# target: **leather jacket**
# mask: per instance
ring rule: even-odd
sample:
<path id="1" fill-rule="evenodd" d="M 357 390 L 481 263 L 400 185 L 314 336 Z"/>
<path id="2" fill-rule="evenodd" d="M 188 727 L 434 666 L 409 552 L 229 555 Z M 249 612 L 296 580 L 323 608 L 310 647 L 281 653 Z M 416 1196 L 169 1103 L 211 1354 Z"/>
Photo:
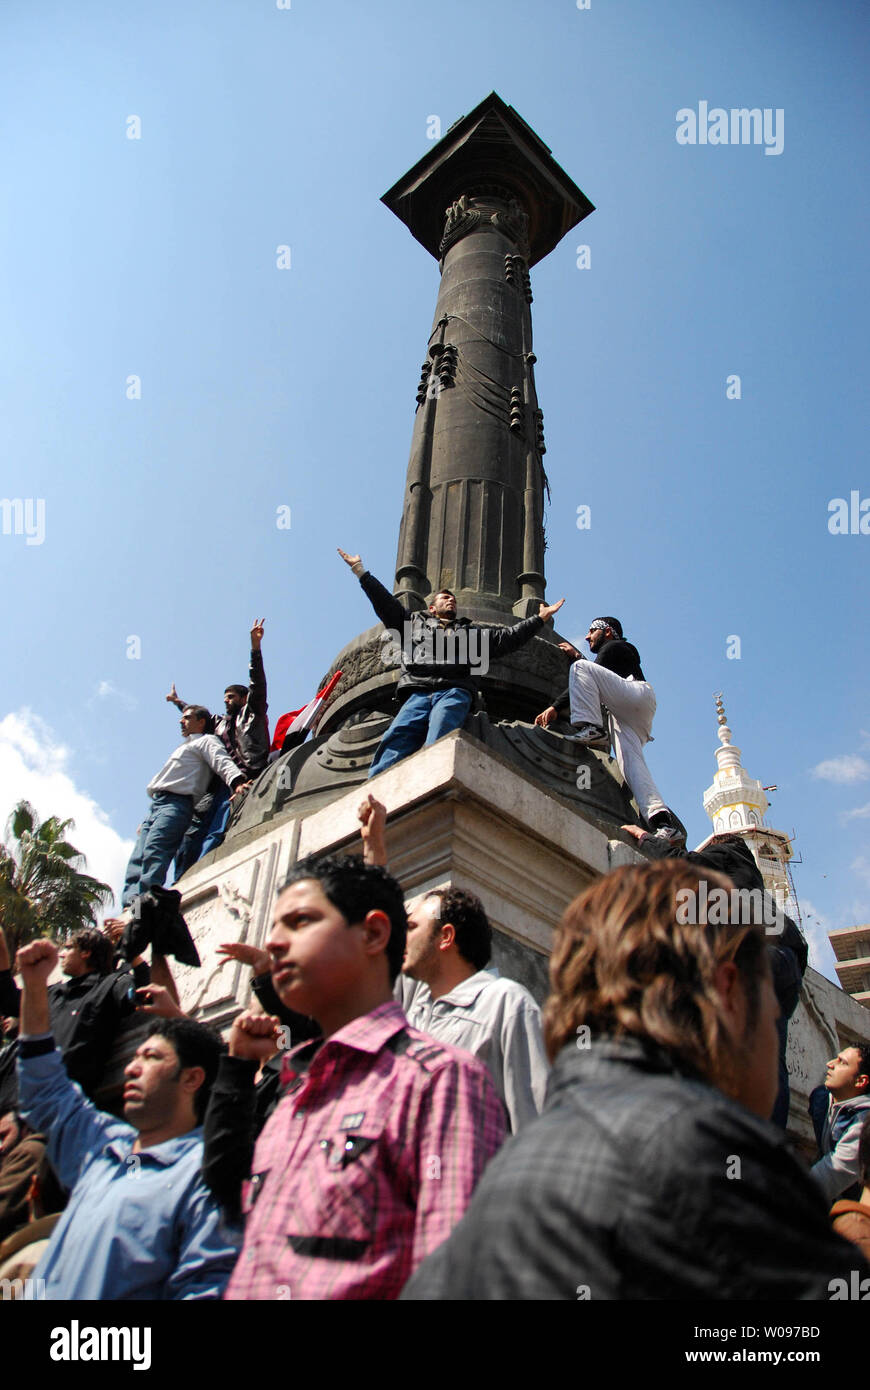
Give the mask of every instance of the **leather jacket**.
<path id="1" fill-rule="evenodd" d="M 453 688 L 462 689 L 474 694 L 477 688 L 476 673 L 485 674 L 489 661 L 497 660 L 522 646 L 543 628 L 543 620 L 538 615 L 522 620 L 513 625 L 488 627 L 474 624 L 464 617 L 445 623 L 427 611 L 409 611 L 367 570 L 360 578 L 360 584 L 386 628 L 396 634 L 394 640 L 402 671 L 397 688 L 397 698 L 403 700 L 415 692 L 431 692 Z"/>
<path id="2" fill-rule="evenodd" d="M 216 721 L 215 732 L 221 739 L 230 755 L 248 777 L 257 777 L 267 763 L 270 744 L 267 717 L 267 697 L 266 680 L 261 652 L 252 649 L 249 674 L 250 680 L 248 695 L 245 703 L 235 716 L 222 716 Z"/>

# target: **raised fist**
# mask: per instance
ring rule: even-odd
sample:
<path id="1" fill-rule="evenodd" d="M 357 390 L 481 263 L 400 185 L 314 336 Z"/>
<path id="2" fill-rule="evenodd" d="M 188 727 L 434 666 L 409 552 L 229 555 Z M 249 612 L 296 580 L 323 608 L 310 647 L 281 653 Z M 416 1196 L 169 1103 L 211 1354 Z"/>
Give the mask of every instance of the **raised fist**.
<path id="1" fill-rule="evenodd" d="M 15 970 L 21 975 L 25 985 L 47 981 L 58 962 L 59 956 L 58 949 L 55 943 L 45 938 L 40 938 L 24 946 L 17 951 Z"/>
<path id="2" fill-rule="evenodd" d="M 233 1024 L 229 1039 L 229 1052 L 231 1056 L 261 1064 L 265 1062 L 279 1050 L 281 1035 L 281 1025 L 277 1017 L 245 1011 L 236 1018 Z"/>

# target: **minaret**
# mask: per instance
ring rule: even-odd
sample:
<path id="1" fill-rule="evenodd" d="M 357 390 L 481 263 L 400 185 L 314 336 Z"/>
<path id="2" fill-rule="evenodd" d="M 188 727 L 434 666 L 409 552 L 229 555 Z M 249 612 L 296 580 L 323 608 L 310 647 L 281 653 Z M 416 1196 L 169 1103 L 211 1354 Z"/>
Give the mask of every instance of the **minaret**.
<path id="1" fill-rule="evenodd" d="M 713 834 L 736 833 L 746 840 L 758 865 L 766 887 L 782 910 L 800 922 L 799 910 L 789 865 L 792 855 L 791 840 L 784 832 L 769 828 L 763 820 L 770 806 L 761 783 L 748 775 L 741 763 L 741 750 L 731 743 L 732 732 L 727 722 L 721 692 L 715 698 L 720 746 L 715 754 L 718 765 L 712 784 L 704 793 L 703 806 L 713 824 Z"/>

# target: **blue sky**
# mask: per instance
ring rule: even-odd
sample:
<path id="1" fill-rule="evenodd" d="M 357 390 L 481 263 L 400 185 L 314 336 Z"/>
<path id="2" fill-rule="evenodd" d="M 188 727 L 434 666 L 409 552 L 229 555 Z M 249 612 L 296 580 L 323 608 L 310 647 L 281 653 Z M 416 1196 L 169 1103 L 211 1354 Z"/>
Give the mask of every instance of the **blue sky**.
<path id="1" fill-rule="evenodd" d="M 860 6 L 794 0 L 644 3 L 444 1 L 428 10 L 391 0 L 297 0 L 285 11 L 269 0 L 71 6 L 6 2 L 0 15 L 0 283 L 6 319 L 0 350 L 4 498 L 45 499 L 45 540 L 0 534 L 6 660 L 0 679 L 0 815 L 27 794 L 41 813 L 75 814 L 90 867 L 119 886 L 126 850 L 145 807 L 145 784 L 174 744 L 176 717 L 163 698 L 173 679 L 184 697 L 218 707 L 224 684 L 245 679 L 248 628 L 263 613 L 272 716 L 306 702 L 338 649 L 373 618 L 333 547 L 360 550 L 374 573 L 391 582 L 417 383 L 437 292 L 437 265 L 378 199 L 427 149 L 431 115 L 446 127 L 494 89 L 521 113 L 598 209 L 533 271 L 536 377 L 549 448 L 548 599 L 568 596 L 560 630 L 576 639 L 598 612 L 619 614 L 659 698 L 650 769 L 698 842 L 710 831 L 700 800 L 715 768 L 714 691 L 720 690 L 749 773 L 777 786 L 769 822 L 795 835 L 796 885 L 820 966 L 831 973 L 822 930 L 870 918 L 870 668 L 865 634 L 870 536 L 828 532 L 830 500 L 870 495 L 867 438 L 868 12 Z M 783 152 L 770 156 L 760 145 L 678 145 L 676 112 L 699 105 L 783 110 Z M 742 399 L 726 400 L 726 377 L 740 374 Z M 591 506 L 592 528 L 577 530 L 578 505 Z M 291 269 L 276 268 L 277 246 L 291 246 Z M 590 245 L 591 268 L 577 269 L 577 245 Z M 277 507 L 291 507 L 291 529 L 276 528 Z M 141 378 L 141 400 L 126 398 L 129 376 Z M 741 637 L 740 659 L 725 657 L 731 635 Z M 128 117 L 139 116 L 141 139 L 127 139 Z M 140 638 L 141 658 L 128 660 L 129 636 Z"/>

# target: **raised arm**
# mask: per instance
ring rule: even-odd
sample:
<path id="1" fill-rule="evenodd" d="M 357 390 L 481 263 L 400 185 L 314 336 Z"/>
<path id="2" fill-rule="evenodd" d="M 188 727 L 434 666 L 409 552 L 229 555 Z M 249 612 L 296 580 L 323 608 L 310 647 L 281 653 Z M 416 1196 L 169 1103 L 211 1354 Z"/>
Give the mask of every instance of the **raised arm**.
<path id="1" fill-rule="evenodd" d="M 186 703 L 179 698 L 176 689 L 175 684 L 173 681 L 170 692 L 165 697 L 166 701 L 173 704 L 181 711 L 188 707 Z"/>
<path id="2" fill-rule="evenodd" d="M 359 579 L 361 586 L 372 604 L 377 616 L 387 628 L 401 631 L 404 623 L 408 617 L 408 612 L 398 600 L 370 573 L 366 570 L 359 555 L 351 555 L 338 548 L 338 552 Z"/>
<path id="3" fill-rule="evenodd" d="M 216 1078 L 210 1096 L 204 1124 L 203 1179 L 231 1221 L 240 1221 L 242 1183 L 249 1175 L 258 1132 L 255 1083 L 257 1069 L 275 1053 L 281 1024 L 277 1018 L 246 1011 L 234 1020 L 229 1041 L 229 1055 L 221 1057 Z"/>
<path id="4" fill-rule="evenodd" d="M 565 602 L 564 598 L 554 605 L 542 605 L 537 614 L 518 623 L 484 630 L 488 640 L 490 656 L 495 659 L 513 652 L 522 646 L 540 631 L 544 624 L 550 621 L 553 616 Z"/>
<path id="5" fill-rule="evenodd" d="M 97 1110 L 84 1096 L 79 1086 L 70 1080 L 50 1032 L 50 1013 L 46 983 L 58 960 L 56 944 L 41 938 L 22 948 L 17 954 L 16 965 L 23 982 L 18 1064 L 19 1108 L 30 1129 L 49 1135 L 49 1158 L 63 1185 L 70 1189 L 77 1180 L 83 1166 L 105 1141 L 108 1133 L 120 1125 L 114 1118 Z"/>
<path id="6" fill-rule="evenodd" d="M 261 649 L 261 643 L 264 631 L 264 619 L 256 619 L 250 633 L 251 643 L 251 654 L 249 672 L 249 689 L 247 702 L 250 709 L 258 715 L 265 716 L 267 711 L 267 688 Z"/>
<path id="7" fill-rule="evenodd" d="M 363 857 L 366 864 L 378 865 L 386 867 L 388 862 L 385 834 L 386 818 L 386 808 L 369 792 L 358 808 L 358 817 L 361 823 L 361 836 L 363 843 Z"/>

